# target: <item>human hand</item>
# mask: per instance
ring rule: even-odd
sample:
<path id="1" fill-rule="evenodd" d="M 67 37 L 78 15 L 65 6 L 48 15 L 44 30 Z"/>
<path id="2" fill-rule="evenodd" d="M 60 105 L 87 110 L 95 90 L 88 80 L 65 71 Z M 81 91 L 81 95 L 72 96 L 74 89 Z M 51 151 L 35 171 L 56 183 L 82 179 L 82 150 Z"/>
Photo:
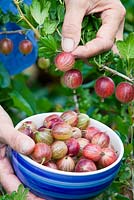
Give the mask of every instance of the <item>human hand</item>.
<path id="1" fill-rule="evenodd" d="M 122 40 L 123 36 L 124 23 L 125 13 L 125 9 L 124 7 L 119 0 L 93 0 L 95 1 L 89 0 L 65 0 L 66 10 L 66 12 L 62 29 L 62 47 L 64 51 L 69 52 L 71 51 L 74 56 L 75 54 L 75 57 L 79 57 L 84 58 L 91 57 L 98 54 L 111 49 L 117 53 L 117 49 L 115 45 L 114 44 L 115 39 L 118 40 Z M 102 20 L 102 24 L 100 28 L 97 33 L 96 38 L 88 42 L 84 45 L 83 46 L 79 45 L 81 34 L 81 26 L 84 16 L 87 15 L 93 14 L 94 13 L 99 13 Z"/>
<path id="2" fill-rule="evenodd" d="M 20 132 L 18 132 L 15 128 L 14 130 L 13 124 L 9 116 L 8 115 L 0 105 L 0 123 L 1 121 L 0 130 L 0 183 L 7 192 L 10 193 L 14 191 L 17 191 L 18 187 L 21 183 L 14 173 L 12 167 L 8 158 L 6 155 L 6 144 L 7 144 L 12 148 L 19 152 L 28 155 L 26 154 L 30 154 L 34 147 L 34 142 L 31 138 L 24 134 Z M 37 197 L 30 192 L 29 191 L 27 198 L 27 200 L 44 200 L 38 197 Z"/>

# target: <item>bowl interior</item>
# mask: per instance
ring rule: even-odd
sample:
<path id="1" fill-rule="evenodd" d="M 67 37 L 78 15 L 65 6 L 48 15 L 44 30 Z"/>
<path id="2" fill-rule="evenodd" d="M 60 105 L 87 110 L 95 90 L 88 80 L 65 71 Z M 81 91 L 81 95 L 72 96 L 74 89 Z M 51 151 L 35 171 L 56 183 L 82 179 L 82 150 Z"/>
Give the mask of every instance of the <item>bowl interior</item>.
<path id="1" fill-rule="evenodd" d="M 120 162 L 123 156 L 124 152 L 124 147 L 122 142 L 119 136 L 110 128 L 104 124 L 94 119 L 90 118 L 90 124 L 91 126 L 95 126 L 97 127 L 101 130 L 105 132 L 109 135 L 111 144 L 114 148 L 118 155 L 118 157 L 116 161 L 112 164 L 109 166 L 99 170 L 91 172 L 85 172 L 81 173 L 73 172 L 67 172 L 53 169 L 40 164 L 34 161 L 29 157 L 21 154 L 19 152 L 19 156 L 20 156 L 25 160 L 33 165 L 34 165 L 39 168 L 45 170 L 55 173 L 67 175 L 76 176 L 81 176 L 82 173 L 83 177 L 85 175 L 102 173 L 102 172 L 110 169 L 116 165 Z M 55 112 L 51 113 L 43 113 L 34 115 L 27 118 L 26 118 L 18 123 L 15 128 L 18 129 L 25 121 L 29 121 L 30 120 L 34 122 L 38 128 L 42 125 L 44 118 L 51 114 L 56 114 L 61 115 L 61 113 L 59 112 Z"/>

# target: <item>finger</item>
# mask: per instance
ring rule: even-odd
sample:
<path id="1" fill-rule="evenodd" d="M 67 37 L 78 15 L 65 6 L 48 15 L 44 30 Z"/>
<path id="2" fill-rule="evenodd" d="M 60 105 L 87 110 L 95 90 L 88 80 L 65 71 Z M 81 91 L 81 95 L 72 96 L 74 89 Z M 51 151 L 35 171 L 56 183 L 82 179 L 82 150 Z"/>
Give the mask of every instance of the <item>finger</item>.
<path id="1" fill-rule="evenodd" d="M 125 20 L 123 20 L 120 25 L 119 29 L 116 35 L 116 41 L 121 40 L 123 40 L 123 37 L 124 25 Z M 112 48 L 113 52 L 117 54 L 119 54 L 119 52 L 115 43 Z"/>
<path id="2" fill-rule="evenodd" d="M 18 188 L 21 183 L 18 178 L 17 178 L 13 172 L 12 168 L 10 164 L 10 163 L 6 157 L 5 159 L 3 159 L 0 163 L 0 182 L 3 187 L 6 191 L 8 193 L 12 193 L 13 191 L 17 191 Z M 27 198 L 27 200 L 44 200 L 42 199 L 37 197 L 30 192 L 29 191 Z"/>
<path id="3" fill-rule="evenodd" d="M 33 140 L 31 138 L 24 134 L 18 131 L 14 128 L 11 120 L 7 113 L 6 113 L 2 107 L 0 107 L 0 119 L 1 123 L 0 128 L 0 142 L 5 143 L 3 144 L 8 144 L 9 146 L 15 150 L 16 150 L 21 153 L 25 154 L 29 154 L 31 153 L 33 149 L 35 144 Z"/>
<path id="4" fill-rule="evenodd" d="M 12 126 L 9 124 L 2 124 L 0 127 L 0 137 L 1 142 L 2 142 L 9 145 L 10 147 L 19 152 L 23 154 L 30 154 L 33 150 L 35 144 L 33 140 L 28 136 L 23 133 L 22 133 L 18 131 Z"/>
<path id="5" fill-rule="evenodd" d="M 5 157 L 6 153 L 6 146 L 4 145 L 5 146 L 0 146 L 0 160 L 1 160 Z"/>
<path id="6" fill-rule="evenodd" d="M 81 34 L 81 26 L 83 18 L 85 14 L 85 10 L 87 10 L 83 7 L 80 7 L 80 5 L 74 1 L 72 0 L 68 1 L 64 1 L 66 2 L 66 11 L 63 24 L 62 31 L 62 49 L 67 52 L 69 52 L 75 49 L 78 44 L 80 40 Z"/>
<path id="7" fill-rule="evenodd" d="M 80 46 L 73 51 L 73 54 L 77 57 L 91 57 L 100 53 L 108 50 L 111 49 L 114 43 L 115 38 L 119 28 L 120 24 L 123 19 L 125 14 L 125 10 L 123 8 L 119 10 L 113 8 L 103 11 L 102 16 L 101 14 L 102 21 L 102 25 L 99 30 L 97 34 L 95 39 L 91 40 L 91 41 L 86 43 L 84 46 Z"/>
<path id="8" fill-rule="evenodd" d="M 13 125 L 12 121 L 8 114 L 7 113 L 2 107 L 0 104 L 0 120 L 3 122 L 9 123 L 9 124 Z"/>

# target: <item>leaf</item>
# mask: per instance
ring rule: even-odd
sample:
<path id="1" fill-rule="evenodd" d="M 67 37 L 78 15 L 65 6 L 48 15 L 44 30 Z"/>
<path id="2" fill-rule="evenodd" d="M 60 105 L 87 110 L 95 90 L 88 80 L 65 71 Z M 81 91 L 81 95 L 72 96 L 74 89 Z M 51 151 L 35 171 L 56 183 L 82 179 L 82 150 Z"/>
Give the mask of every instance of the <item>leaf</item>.
<path id="1" fill-rule="evenodd" d="M 25 187 L 21 184 L 20 184 L 17 191 L 14 191 L 10 194 L 6 194 L 1 197 L 0 198 L 2 200 L 26 200 L 29 189 L 27 188 L 23 188 Z"/>
<path id="2" fill-rule="evenodd" d="M 65 7 L 63 5 L 59 5 L 57 11 L 57 12 L 59 23 L 62 22 L 63 22 L 65 13 Z"/>
<path id="3" fill-rule="evenodd" d="M 34 112 L 35 114 L 36 110 L 36 104 L 34 96 L 29 88 L 27 87 L 26 82 L 26 77 L 23 75 L 16 75 L 12 81 L 13 89 L 14 90 L 20 93 L 20 94 L 30 106 L 32 110 L 32 112 Z M 31 100 L 32 98 L 32 102 Z"/>
<path id="4" fill-rule="evenodd" d="M 0 86 L 1 88 L 5 88 L 10 86 L 10 78 L 9 74 L 5 68 L 2 64 L 1 62 L 0 64 Z"/>
<path id="5" fill-rule="evenodd" d="M 48 57 L 54 56 L 56 54 L 57 48 L 57 44 L 53 36 L 52 35 L 48 35 L 48 36 L 41 37 L 38 43 L 39 45 L 39 57 L 44 57 L 45 55 L 46 59 Z"/>
<path id="6" fill-rule="evenodd" d="M 38 112 L 48 112 L 52 109 L 52 105 L 53 106 L 51 101 L 49 99 L 45 98 L 41 97 L 43 98 L 39 98 L 37 101 L 37 106 Z"/>
<path id="7" fill-rule="evenodd" d="M 46 19 L 43 25 L 43 30 L 46 35 L 54 33 L 55 29 L 56 29 L 57 25 L 56 21 L 51 21 L 47 19 L 47 21 Z"/>
<path id="8" fill-rule="evenodd" d="M 130 199 L 121 194 L 117 194 L 115 197 L 115 200 L 130 200 Z"/>
<path id="9" fill-rule="evenodd" d="M 35 20 L 39 25 L 42 25 L 44 21 L 49 15 L 49 11 L 51 3 L 47 1 L 46 2 L 44 8 L 42 9 L 41 3 L 39 1 L 35 0 L 33 0 L 32 5 L 30 7 L 31 14 Z"/>
<path id="10" fill-rule="evenodd" d="M 25 112 L 28 116 L 33 115 L 33 110 L 31 106 L 26 100 L 20 93 L 16 91 L 12 91 L 9 95 L 12 99 L 15 107 L 20 109 L 20 110 Z"/>
<path id="11" fill-rule="evenodd" d="M 123 41 L 117 41 L 116 44 L 120 54 L 122 58 L 128 59 L 133 58 L 134 58 L 134 32 L 133 32 L 129 34 L 127 38 Z"/>

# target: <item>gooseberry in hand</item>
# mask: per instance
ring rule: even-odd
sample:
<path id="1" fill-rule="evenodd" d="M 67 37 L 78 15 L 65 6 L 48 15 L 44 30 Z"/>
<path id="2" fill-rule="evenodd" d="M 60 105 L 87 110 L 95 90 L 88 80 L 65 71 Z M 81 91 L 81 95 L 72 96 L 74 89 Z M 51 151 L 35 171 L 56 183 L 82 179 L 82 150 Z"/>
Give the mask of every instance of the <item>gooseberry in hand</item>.
<path id="1" fill-rule="evenodd" d="M 8 38 L 3 38 L 5 39 L 0 40 L 0 52 L 6 55 L 7 55 L 12 52 L 13 48 L 13 44 L 12 40 Z"/>
<path id="2" fill-rule="evenodd" d="M 134 86 L 130 83 L 126 82 L 122 82 L 118 84 L 115 91 L 115 95 L 118 100 L 123 103 L 127 103 L 132 101 L 134 98 Z"/>
<path id="3" fill-rule="evenodd" d="M 62 52 L 58 54 L 55 58 L 55 64 L 58 70 L 59 69 L 61 71 L 65 71 L 63 72 L 70 70 L 73 66 L 75 62 L 75 59 L 73 55 L 69 52 Z"/>
<path id="4" fill-rule="evenodd" d="M 75 89 L 79 87 L 82 83 L 83 79 L 82 75 L 80 71 L 76 69 L 73 69 L 66 71 L 64 75 L 63 74 L 63 79 L 64 83 L 68 88 Z"/>
<path id="5" fill-rule="evenodd" d="M 33 46 L 31 41 L 27 39 L 22 40 L 19 44 L 19 51 L 24 55 L 30 54 L 32 52 Z"/>
<path id="6" fill-rule="evenodd" d="M 104 77 L 100 77 L 96 80 L 95 87 L 95 91 L 97 95 L 103 98 L 106 98 L 110 96 L 114 93 L 114 90 L 115 86 L 113 81 L 110 77 L 102 76 Z"/>

